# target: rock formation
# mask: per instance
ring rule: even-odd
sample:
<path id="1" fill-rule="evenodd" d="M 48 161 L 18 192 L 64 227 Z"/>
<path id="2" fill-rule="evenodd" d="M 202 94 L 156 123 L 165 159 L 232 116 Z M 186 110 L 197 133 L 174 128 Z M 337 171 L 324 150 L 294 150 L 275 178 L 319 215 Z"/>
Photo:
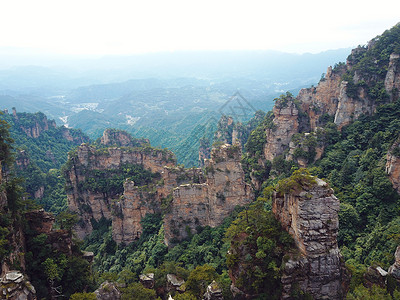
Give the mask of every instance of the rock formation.
<path id="1" fill-rule="evenodd" d="M 30 163 L 30 160 L 28 155 L 26 151 L 24 150 L 20 150 L 19 152 L 18 150 L 17 156 L 15 162 L 18 168 L 22 170 L 26 169 Z"/>
<path id="2" fill-rule="evenodd" d="M 171 244 L 171 239 L 178 240 L 187 237 L 189 231 L 194 234 L 199 226 L 217 226 L 230 214 L 237 205 L 244 205 L 250 202 L 253 197 L 250 185 L 244 183 L 244 173 L 241 166 L 241 150 L 239 146 L 224 145 L 212 151 L 212 158 L 206 162 L 207 175 L 203 174 L 201 169 L 184 169 L 176 166 L 175 158 L 171 152 L 147 147 L 124 147 L 120 148 L 110 147 L 97 149 L 84 143 L 70 156 L 66 173 L 68 203 L 71 210 L 79 213 L 81 219 L 76 229 L 78 237 L 82 238 L 92 231 L 92 222 L 104 218 L 112 220 L 112 227 L 113 239 L 118 243 L 130 243 L 141 236 L 142 230 L 141 220 L 148 214 L 161 213 L 163 208 L 165 215 L 164 219 L 165 239 L 167 244 Z M 143 168 L 152 172 L 154 179 L 144 187 L 126 178 L 121 191 L 98 191 L 92 188 L 88 187 L 89 181 L 110 180 L 110 178 L 102 178 L 109 172 L 117 170 L 126 163 L 143 166 Z"/>
<path id="3" fill-rule="evenodd" d="M 390 148 L 386 156 L 386 171 L 393 186 L 397 191 L 399 194 L 400 192 L 400 138 L 398 138 L 393 144 Z"/>
<path id="4" fill-rule="evenodd" d="M 23 113 L 19 117 L 15 110 L 13 112 L 14 120 L 16 124 L 18 124 L 21 130 L 24 131 L 27 136 L 33 138 L 38 138 L 43 132 L 47 131 L 51 128 L 56 128 L 56 124 L 54 120 L 48 120 L 46 116 L 42 113 L 37 113 L 30 116 L 31 119 L 28 126 L 28 124 L 22 121 L 22 117 L 24 117 L 28 114 L 24 113 Z"/>
<path id="5" fill-rule="evenodd" d="M 68 205 L 71 210 L 79 213 L 81 219 L 80 226 L 77 226 L 76 231 L 79 238 L 83 238 L 92 231 L 91 219 L 98 221 L 103 217 L 107 219 L 112 219 L 112 206 L 117 213 L 123 208 L 131 211 L 138 207 L 137 203 L 134 209 L 131 202 L 137 196 L 137 201 L 142 201 L 143 191 L 135 190 L 134 184 L 129 182 L 125 184 L 126 196 L 120 198 L 123 194 L 110 191 L 107 192 L 95 191 L 83 188 L 90 178 L 91 172 L 112 170 L 116 170 L 125 164 L 134 164 L 143 166 L 143 168 L 152 172 L 161 174 L 164 170 L 164 166 L 175 166 L 176 162 L 174 155 L 170 151 L 159 150 L 152 148 L 145 148 L 141 149 L 131 148 L 119 148 L 113 147 L 100 149 L 98 150 L 94 147 L 83 143 L 77 150 L 75 155 L 70 157 L 68 163 L 71 167 L 66 171 Z M 131 237 L 135 236 L 137 232 L 141 232 L 141 228 L 135 228 L 133 233 L 128 233 L 124 230 L 119 235 L 114 231 L 116 239 L 126 242 L 128 241 L 121 237 L 127 234 Z M 127 221 L 116 221 L 116 226 L 122 229 L 126 227 Z M 134 222 L 140 219 L 140 217 L 134 217 Z M 108 178 L 100 178 L 104 181 Z M 134 241 L 129 238 L 129 242 Z"/>
<path id="6" fill-rule="evenodd" d="M 213 281 L 210 285 L 208 285 L 207 289 L 204 295 L 203 296 L 203 300 L 223 300 L 222 290 L 217 283 L 218 282 Z"/>
<path id="7" fill-rule="evenodd" d="M 211 146 L 209 141 L 205 138 L 201 138 L 199 142 L 200 143 L 199 150 L 199 165 L 200 167 L 204 167 L 204 164 L 205 160 L 210 158 L 211 152 Z"/>
<path id="8" fill-rule="evenodd" d="M 135 139 L 128 133 L 126 131 L 113 129 L 106 129 L 103 133 L 103 134 L 100 140 L 100 144 L 106 146 L 129 147 L 142 147 L 147 145 L 151 145 L 148 139 Z"/>
<path id="9" fill-rule="evenodd" d="M 395 253 L 395 263 L 389 267 L 388 273 L 394 278 L 398 281 L 400 282 L 400 246 L 398 246 Z"/>
<path id="10" fill-rule="evenodd" d="M 36 300 L 36 290 L 20 271 L 8 271 L 0 280 L 0 287 L 1 299 L 18 300 Z"/>
<path id="11" fill-rule="evenodd" d="M 173 190 L 173 199 L 168 210 L 164 218 L 165 240 L 167 245 L 171 245 L 175 241 L 186 238 L 190 234 L 196 233 L 198 228 L 204 226 L 209 226 L 214 227 L 221 224 L 223 220 L 232 212 L 235 206 L 249 204 L 253 199 L 253 195 L 251 186 L 244 182 L 244 173 L 240 164 L 241 153 L 240 148 L 237 144 L 233 146 L 226 144 L 218 148 L 212 150 L 211 159 L 206 161 L 205 169 L 207 173 L 205 183 L 180 185 Z"/>
<path id="12" fill-rule="evenodd" d="M 264 148 L 264 157 L 268 160 L 272 161 L 275 157 L 281 155 L 288 147 L 291 139 L 293 135 L 299 131 L 298 109 L 294 103 L 293 99 L 288 99 L 288 103 L 276 103 L 273 109 L 274 117 L 273 124 L 274 122 L 274 128 L 268 128 L 266 132 L 266 142 Z"/>
<path id="13" fill-rule="evenodd" d="M 160 205 L 161 199 L 156 192 L 144 189 L 135 185 L 133 181 L 126 180 L 124 184 L 124 192 L 122 197 L 117 201 L 112 204 L 112 235 L 114 240 L 118 243 L 124 242 L 125 243 L 129 243 L 139 238 L 142 232 L 141 220 L 148 214 L 160 213 Z"/>
<path id="14" fill-rule="evenodd" d="M 316 299 L 343 299 L 342 287 L 343 265 L 337 242 L 339 201 L 333 194 L 333 190 L 322 180 L 315 178 L 316 183 L 309 186 L 302 186 L 301 190 L 282 195 L 275 195 L 272 204 L 272 210 L 275 216 L 281 223 L 283 228 L 293 236 L 297 247 L 300 251 L 300 257 L 292 256 L 285 265 L 281 280 L 283 287 L 282 299 L 290 299 L 290 293 L 296 284 L 301 290 L 310 294 Z"/>
<path id="15" fill-rule="evenodd" d="M 94 293 L 96 295 L 96 299 L 99 300 L 120 300 L 121 298 L 121 293 L 116 284 L 112 282 L 104 281 L 100 286 Z"/>
<path id="16" fill-rule="evenodd" d="M 400 94 L 400 55 L 398 54 L 391 54 L 390 57 L 388 69 L 385 79 L 384 86 L 385 84 L 385 88 L 389 95 L 391 101 L 398 98 Z"/>
<path id="17" fill-rule="evenodd" d="M 149 273 L 145 274 L 141 274 L 139 277 L 140 283 L 146 288 L 150 289 L 154 288 L 155 281 L 154 277 L 154 273 Z"/>

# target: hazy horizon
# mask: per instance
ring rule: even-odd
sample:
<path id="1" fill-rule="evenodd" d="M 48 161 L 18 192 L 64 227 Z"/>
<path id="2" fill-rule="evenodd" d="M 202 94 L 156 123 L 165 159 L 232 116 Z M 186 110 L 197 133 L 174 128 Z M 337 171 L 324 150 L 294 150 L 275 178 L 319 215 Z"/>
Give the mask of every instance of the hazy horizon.
<path id="1" fill-rule="evenodd" d="M 355 1 L 338 0 L 328 8 L 315 0 L 266 3 L 258 0 L 246 2 L 221 0 L 217 1 L 206 0 L 201 2 L 174 0 L 166 1 L 135 1 L 117 0 L 112 2 L 88 0 L 84 1 L 20 0 L 1 3 L 3 15 L 0 21 L 2 37 L 0 41 L 0 56 L 8 49 L 18 55 L 43 53 L 48 56 L 75 55 L 91 58 L 97 58 L 107 56 L 119 56 L 180 51 L 207 51 L 270 50 L 291 53 L 318 53 L 333 49 L 348 48 L 366 44 L 369 40 L 396 25 L 399 21 L 397 13 L 400 8 L 400 2 L 391 0 L 382 0 L 378 5 L 359 0 Z"/>

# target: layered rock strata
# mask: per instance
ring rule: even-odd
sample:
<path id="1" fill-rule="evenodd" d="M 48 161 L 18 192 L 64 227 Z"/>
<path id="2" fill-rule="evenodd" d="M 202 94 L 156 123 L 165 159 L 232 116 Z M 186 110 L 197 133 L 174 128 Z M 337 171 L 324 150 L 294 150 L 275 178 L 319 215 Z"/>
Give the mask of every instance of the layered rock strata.
<path id="1" fill-rule="evenodd" d="M 400 192 L 400 138 L 398 138 L 390 148 L 386 156 L 386 171 L 393 186 L 397 191 L 399 194 Z"/>
<path id="2" fill-rule="evenodd" d="M 154 173 L 162 173 L 165 166 L 175 166 L 176 162 L 175 158 L 171 152 L 149 148 L 144 149 L 111 147 L 97 150 L 95 147 L 83 144 L 77 149 L 75 156 L 69 158 L 69 163 L 71 167 L 66 171 L 68 205 L 71 211 L 78 212 L 81 217 L 80 225 L 76 227 L 76 232 L 79 238 L 83 238 L 92 232 L 92 219 L 98 221 L 103 217 L 107 219 L 113 219 L 112 208 L 114 206 L 117 212 L 125 207 L 128 211 L 135 210 L 132 205 L 137 208 L 137 204 L 129 203 L 137 196 L 137 200 L 142 204 L 141 191 L 135 191 L 134 184 L 129 183 L 125 185 L 126 202 L 125 197 L 119 198 L 123 195 L 116 193 L 106 193 L 93 191 L 89 189 L 85 189 L 84 185 L 87 180 L 91 171 L 98 171 L 115 170 L 128 163 L 140 165 Z M 142 230 L 131 227 L 135 232 L 129 233 L 123 232 L 116 234 L 118 241 L 128 242 L 121 237 L 126 234 L 133 236 Z M 123 223 L 120 221 L 118 225 L 122 230 L 127 222 Z M 123 212 L 121 216 L 130 216 Z M 161 197 L 158 198 L 160 203 Z M 129 239 L 130 242 L 134 240 Z M 118 224 L 117 218 L 115 219 Z"/>
<path id="3" fill-rule="evenodd" d="M 322 180 L 315 178 L 316 185 L 302 187 L 301 191 L 274 197 L 272 204 L 272 210 L 275 216 L 281 223 L 283 228 L 293 236 L 297 247 L 300 251 L 300 256 L 290 258 L 285 265 L 281 280 L 283 287 L 282 299 L 290 299 L 290 294 L 296 284 L 304 292 L 310 293 L 314 299 L 343 299 L 342 287 L 343 265 L 337 242 L 339 201 L 333 194 L 333 190 Z"/>
<path id="4" fill-rule="evenodd" d="M 1 299 L 18 300 L 37 300 L 36 294 L 36 290 L 20 271 L 8 271 L 0 280 L 0 287 Z"/>
<path id="5" fill-rule="evenodd" d="M 112 221 L 112 231 L 113 239 L 118 243 L 128 244 L 139 238 L 142 232 L 141 220 L 148 214 L 164 213 L 165 242 L 170 245 L 172 240 L 180 240 L 197 231 L 198 227 L 220 225 L 224 219 L 230 214 L 237 205 L 244 205 L 250 202 L 253 197 L 250 185 L 244 183 L 244 173 L 240 163 L 241 151 L 239 146 L 224 145 L 212 151 L 212 158 L 204 163 L 207 174 L 203 174 L 202 170 L 197 168 L 185 169 L 176 166 L 175 158 L 171 152 L 148 147 L 140 148 L 122 147 L 124 148 L 111 147 L 98 149 L 84 144 L 77 149 L 76 153 L 69 158 L 69 167 L 66 172 L 68 204 L 71 210 L 79 213 L 81 219 L 76 229 L 78 237 L 83 238 L 92 232 L 92 223 L 104 218 Z M 122 192 L 97 192 L 92 188 L 87 187 L 88 181 L 104 180 L 108 178 L 90 178 L 91 174 L 105 174 L 109 171 L 116 170 L 126 163 L 140 165 L 145 169 L 151 171 L 155 176 L 151 183 L 144 186 L 138 185 L 129 178 L 125 180 Z"/>
<path id="6" fill-rule="evenodd" d="M 242 206 L 251 202 L 254 196 L 250 185 L 244 182 L 244 173 L 240 163 L 241 155 L 241 151 L 238 145 L 233 146 L 226 144 L 218 148 L 212 150 L 211 159 L 205 161 L 206 179 L 205 183 L 180 185 L 173 190 L 173 199 L 170 205 L 169 209 L 164 218 L 165 240 L 167 245 L 171 245 L 175 241 L 186 238 L 188 235 L 196 233 L 199 227 L 206 226 L 214 227 L 220 224 L 233 210 L 238 205 Z"/>

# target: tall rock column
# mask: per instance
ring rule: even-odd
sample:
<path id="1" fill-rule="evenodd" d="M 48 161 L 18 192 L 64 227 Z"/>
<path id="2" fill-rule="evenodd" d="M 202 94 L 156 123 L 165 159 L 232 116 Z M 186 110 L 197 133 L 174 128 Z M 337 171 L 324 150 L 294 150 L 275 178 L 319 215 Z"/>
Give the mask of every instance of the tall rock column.
<path id="1" fill-rule="evenodd" d="M 299 125 L 298 116 L 299 112 L 295 104 L 292 100 L 289 100 L 288 103 L 279 105 L 276 104 L 273 109 L 274 117 L 273 124 L 274 122 L 274 128 L 268 128 L 266 132 L 266 142 L 264 148 L 264 155 L 266 159 L 272 161 L 275 157 L 280 155 L 287 149 L 293 135 L 298 132 Z"/>
<path id="2" fill-rule="evenodd" d="M 180 185 L 173 190 L 173 199 L 164 218 L 165 240 L 167 245 L 172 245 L 176 241 L 182 240 L 192 233 L 196 233 L 199 227 L 209 226 L 214 227 L 220 225 L 225 218 L 232 212 L 237 205 L 245 205 L 251 202 L 254 196 L 250 185 L 245 183 L 243 170 L 240 162 L 241 156 L 241 148 L 237 145 L 231 145 L 225 144 L 218 148 L 213 149 L 211 155 L 211 159 L 205 161 L 206 179 L 206 183 Z"/>
<path id="3" fill-rule="evenodd" d="M 282 195 L 276 195 L 273 200 L 272 210 L 276 217 L 281 223 L 284 229 L 292 235 L 301 255 L 297 257 L 291 257 L 285 266 L 281 280 L 283 287 L 282 299 L 290 299 L 290 293 L 296 286 L 316 299 L 342 299 L 342 280 L 343 266 L 337 242 L 339 201 L 333 194 L 333 190 L 322 180 L 315 178 L 315 183 L 301 187 L 301 191 L 296 191 Z"/>
<path id="4" fill-rule="evenodd" d="M 395 188 L 399 194 L 400 192 L 400 138 L 398 138 L 393 144 L 390 148 L 386 156 L 386 173 L 388 174 L 389 178 L 392 183 L 394 190 Z"/>

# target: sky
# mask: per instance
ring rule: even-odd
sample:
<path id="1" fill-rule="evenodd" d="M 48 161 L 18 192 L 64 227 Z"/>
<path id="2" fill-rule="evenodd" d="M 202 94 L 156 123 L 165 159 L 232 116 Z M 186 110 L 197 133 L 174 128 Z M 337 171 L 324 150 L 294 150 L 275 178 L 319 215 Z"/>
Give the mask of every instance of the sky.
<path id="1" fill-rule="evenodd" d="M 151 0 L 112 0 L 108 1 L 100 0 L 0 0 L 0 48 L 12 49 L 23 48 L 50 53 L 76 55 L 126 55 L 139 53 L 190 50 L 276 50 L 297 53 L 317 53 L 325 50 L 352 47 L 365 44 L 372 38 L 400 22 L 400 0 L 361 1 L 357 0 L 333 0 L 329 1 L 299 0 L 294 1 L 288 0 L 261 1 L 209 0 L 165 0 L 161 1 Z"/>

